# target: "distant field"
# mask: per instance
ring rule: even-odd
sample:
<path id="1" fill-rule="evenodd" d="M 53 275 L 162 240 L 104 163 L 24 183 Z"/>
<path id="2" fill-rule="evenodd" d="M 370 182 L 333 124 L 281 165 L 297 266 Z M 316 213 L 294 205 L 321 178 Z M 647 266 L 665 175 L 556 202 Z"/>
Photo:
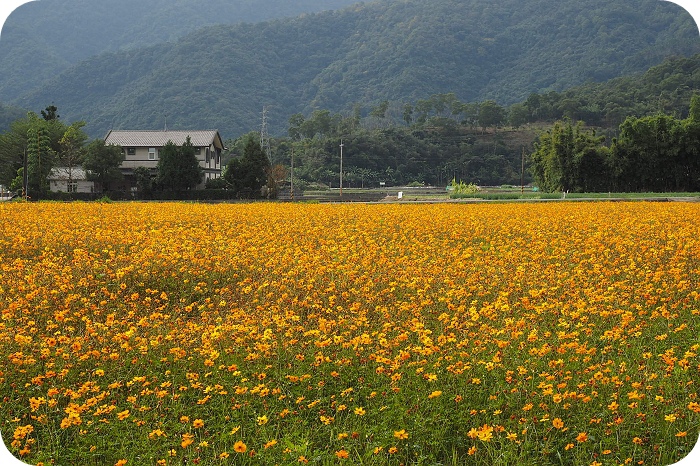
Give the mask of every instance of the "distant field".
<path id="1" fill-rule="evenodd" d="M 502 187 L 481 187 L 479 192 L 472 194 L 455 195 L 443 188 L 437 187 L 400 187 L 378 188 L 344 188 L 342 198 L 337 188 L 330 190 L 312 190 L 304 192 L 304 196 L 297 200 L 340 201 L 398 201 L 398 192 L 402 193 L 401 200 L 405 202 L 416 201 L 434 201 L 457 200 L 502 200 L 506 201 L 521 200 L 587 200 L 642 200 L 657 199 L 661 200 L 674 199 L 700 200 L 700 193 L 555 193 L 546 193 L 534 190 L 530 187 L 524 187 L 504 186 Z"/>
<path id="2" fill-rule="evenodd" d="M 28 463 L 48 465 L 318 464 L 415 465 L 544 465 L 671 464 L 681 459 L 695 446 L 700 428 L 700 202 L 366 204 L 0 203 L 0 400 L 0 431 L 9 449 Z"/>

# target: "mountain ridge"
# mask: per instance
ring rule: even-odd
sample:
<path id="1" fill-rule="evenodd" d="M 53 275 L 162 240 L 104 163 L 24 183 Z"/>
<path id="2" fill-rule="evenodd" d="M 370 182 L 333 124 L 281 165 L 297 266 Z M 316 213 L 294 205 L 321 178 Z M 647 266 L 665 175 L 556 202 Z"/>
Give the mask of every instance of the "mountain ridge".
<path id="1" fill-rule="evenodd" d="M 642 72 L 671 55 L 688 56 L 700 52 L 700 39 L 691 16 L 674 4 L 649 0 L 637 2 L 591 0 L 575 1 L 532 0 L 528 2 L 471 0 L 437 0 L 428 5 L 412 0 L 401 0 L 356 4 L 341 10 L 307 14 L 299 17 L 227 26 L 209 26 L 171 42 L 139 49 L 104 53 L 73 66 L 46 85 L 8 103 L 33 109 L 54 101 L 68 118 L 87 120 L 90 133 L 100 136 L 109 129 L 140 129 L 162 127 L 167 117 L 168 127 L 215 127 L 227 136 L 240 134 L 259 127 L 262 108 L 268 106 L 272 132 L 283 133 L 290 115 L 321 108 L 348 112 L 355 103 L 366 109 L 386 99 L 396 103 L 451 91 L 464 101 L 492 99 L 504 105 L 523 100 L 532 92 L 558 91 L 587 82 L 599 82 L 626 74 Z"/>

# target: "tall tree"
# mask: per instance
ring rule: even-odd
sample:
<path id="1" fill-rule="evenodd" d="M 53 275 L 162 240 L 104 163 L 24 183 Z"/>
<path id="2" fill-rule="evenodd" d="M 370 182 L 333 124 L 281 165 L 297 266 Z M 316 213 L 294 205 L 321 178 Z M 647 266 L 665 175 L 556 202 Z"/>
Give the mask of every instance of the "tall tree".
<path id="1" fill-rule="evenodd" d="M 270 164 L 267 156 L 262 149 L 259 142 L 255 137 L 248 135 L 242 156 L 232 159 L 227 166 L 223 176 L 229 184 L 237 193 L 239 197 L 246 198 L 257 198 L 261 196 L 261 189 L 266 185 L 270 168 Z"/>
<path id="2" fill-rule="evenodd" d="M 171 141 L 168 141 L 165 146 L 161 149 L 157 166 L 157 183 L 160 188 L 165 190 L 178 191 L 191 189 L 197 186 L 203 180 L 203 171 L 196 157 L 194 146 L 192 144 L 189 136 L 187 136 L 185 143 L 179 147 Z"/>
<path id="3" fill-rule="evenodd" d="M 676 181 L 676 171 L 685 169 L 684 164 L 679 158 L 681 137 L 680 138 L 681 122 L 669 115 L 658 114 L 641 118 L 629 117 L 621 124 L 619 137 L 615 140 L 612 147 L 614 159 L 617 169 L 618 181 L 624 190 L 637 191 L 647 190 L 652 191 L 667 191 L 681 188 Z"/>
<path id="4" fill-rule="evenodd" d="M 596 136 L 595 132 L 584 130 L 581 122 L 575 125 L 568 120 L 564 122 L 556 122 L 550 130 L 541 134 L 535 144 L 535 149 L 530 157 L 532 174 L 539 188 L 547 192 L 597 190 L 604 190 L 607 185 L 608 178 L 606 174 L 609 164 L 607 157 L 607 149 L 602 146 L 603 137 Z"/>
<path id="5" fill-rule="evenodd" d="M 48 143 L 51 154 L 55 154 L 61 151 L 60 140 L 67 130 L 67 126 L 57 118 L 43 119 L 34 112 L 29 112 L 26 117 L 13 122 L 7 132 L 0 134 L 0 184 L 13 184 L 18 170 L 24 166 L 25 156 L 28 150 L 30 132 L 35 135 L 38 128 L 43 136 L 48 138 Z M 33 144 L 37 141 L 35 137 Z"/>
<path id="6" fill-rule="evenodd" d="M 41 110 L 41 114 L 44 120 L 47 121 L 56 120 L 60 118 L 60 114 L 59 116 L 57 112 L 57 107 L 53 104 L 49 105 L 51 106 L 47 106 L 45 110 Z"/>
<path id="7" fill-rule="evenodd" d="M 58 155 L 57 161 L 60 166 L 66 168 L 68 175 L 68 179 L 69 185 L 73 180 L 73 169 L 81 164 L 84 154 L 83 147 L 88 137 L 81 129 L 85 126 L 85 122 L 80 121 L 72 124 L 68 127 L 59 141 L 60 147 L 60 151 Z"/>
<path id="8" fill-rule="evenodd" d="M 32 123 L 27 132 L 27 195 L 37 199 L 46 194 L 49 190 L 49 184 L 48 177 L 55 162 L 55 153 L 51 147 L 51 140 L 47 122 L 38 118 L 36 114 L 30 113 L 29 117 Z"/>
<path id="9" fill-rule="evenodd" d="M 83 162 L 83 167 L 86 171 L 87 179 L 96 182 L 100 191 L 108 191 L 117 182 L 124 178 L 119 168 L 121 164 L 125 159 L 125 155 L 120 147 L 115 145 L 106 145 L 103 139 L 96 139 L 86 146 Z"/>
<path id="10" fill-rule="evenodd" d="M 506 113 L 505 109 L 492 100 L 488 100 L 481 103 L 479 109 L 479 115 L 478 120 L 479 124 L 482 128 L 499 126 L 506 120 Z"/>

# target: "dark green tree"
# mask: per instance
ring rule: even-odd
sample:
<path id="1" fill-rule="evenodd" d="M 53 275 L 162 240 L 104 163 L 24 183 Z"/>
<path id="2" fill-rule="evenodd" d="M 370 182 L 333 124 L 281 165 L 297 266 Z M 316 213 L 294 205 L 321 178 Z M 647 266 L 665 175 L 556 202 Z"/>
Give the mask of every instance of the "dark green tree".
<path id="1" fill-rule="evenodd" d="M 40 127 L 41 136 L 48 139 L 49 150 L 53 154 L 60 153 L 61 149 L 60 141 L 68 127 L 58 119 L 45 120 L 33 112 L 29 112 L 26 117 L 15 121 L 11 124 L 10 129 L 4 133 L 0 134 L 0 184 L 8 185 L 13 184 L 18 170 L 24 166 L 25 154 L 28 154 L 29 134 L 35 134 Z M 32 143 L 36 145 L 36 137 Z"/>
<path id="2" fill-rule="evenodd" d="M 261 190 L 267 183 L 270 170 L 270 163 L 259 142 L 253 135 L 248 135 L 243 152 L 242 156 L 232 159 L 227 166 L 223 176 L 226 181 L 236 192 L 239 197 L 244 198 L 258 198 L 262 196 Z"/>
<path id="3" fill-rule="evenodd" d="M 60 118 L 60 115 L 57 114 L 57 107 L 53 104 L 49 105 L 51 106 L 47 106 L 45 110 L 41 110 L 41 114 L 44 120 L 47 121 L 56 120 Z"/>
<path id="4" fill-rule="evenodd" d="M 96 183 L 98 191 L 107 191 L 114 187 L 112 186 L 123 179 L 122 173 L 119 167 L 125 159 L 125 155 L 120 147 L 115 145 L 106 145 L 104 140 L 100 139 L 95 139 L 86 146 L 83 162 L 83 167 L 86 171 L 86 175 L 88 179 Z"/>
<path id="5" fill-rule="evenodd" d="M 682 126 L 680 121 L 670 115 L 658 114 L 641 118 L 629 117 L 621 124 L 619 137 L 614 141 L 612 148 L 613 159 L 618 185 L 625 191 L 656 191 L 661 192 L 684 189 L 679 182 L 683 172 L 687 171 L 687 161 L 681 160 L 681 138 Z"/>
<path id="6" fill-rule="evenodd" d="M 608 185 L 609 162 L 607 156 L 607 149 L 602 146 L 604 138 L 596 136 L 594 131 L 585 131 L 581 122 L 575 125 L 568 120 L 564 122 L 556 122 L 550 130 L 541 134 L 535 143 L 535 149 L 530 158 L 532 174 L 539 188 L 545 192 L 592 191 L 604 190 Z"/>
<path id="7" fill-rule="evenodd" d="M 172 191 L 181 191 L 191 189 L 195 187 L 202 182 L 203 176 L 203 171 L 196 157 L 195 150 L 188 135 L 184 144 L 179 147 L 171 141 L 168 141 L 165 146 L 161 149 L 157 166 L 157 183 L 160 189 Z"/>
<path id="8" fill-rule="evenodd" d="M 488 100 L 481 103 L 479 109 L 479 115 L 478 119 L 479 125 L 483 128 L 499 126 L 505 122 L 506 118 L 506 113 L 505 109 L 492 100 Z"/>
<path id="9" fill-rule="evenodd" d="M 72 124 L 68 127 L 59 141 L 60 145 L 60 150 L 57 155 L 57 165 L 63 167 L 67 170 L 69 183 L 73 180 L 73 169 L 80 165 L 84 156 L 84 146 L 88 136 L 81 130 L 85 126 L 85 122 L 80 121 Z"/>
<path id="10" fill-rule="evenodd" d="M 139 166 L 134 169 L 133 174 L 134 178 L 134 182 L 139 198 L 143 199 L 151 196 L 153 189 L 153 182 L 150 171 L 147 167 Z"/>
<path id="11" fill-rule="evenodd" d="M 33 198 L 38 199 L 46 194 L 49 190 L 49 185 L 48 176 L 54 166 L 56 158 L 56 154 L 51 147 L 51 139 L 47 121 L 39 119 L 35 114 L 30 113 L 30 120 L 32 124 L 28 130 L 27 135 L 27 195 Z"/>

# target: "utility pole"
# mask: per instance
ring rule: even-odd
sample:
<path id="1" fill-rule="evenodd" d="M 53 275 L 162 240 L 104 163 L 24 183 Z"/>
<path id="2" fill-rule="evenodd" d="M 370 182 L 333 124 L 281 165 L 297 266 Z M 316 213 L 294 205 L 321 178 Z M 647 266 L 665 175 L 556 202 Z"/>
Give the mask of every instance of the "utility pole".
<path id="1" fill-rule="evenodd" d="M 27 200 L 28 180 L 28 161 L 27 150 L 26 146 L 24 150 L 23 169 L 23 191 L 22 196 L 25 201 Z"/>
<path id="2" fill-rule="evenodd" d="M 340 197 L 342 197 L 343 179 L 343 149 L 344 145 L 341 138 L 340 151 Z"/>
<path id="3" fill-rule="evenodd" d="M 521 197 L 524 193 L 524 147 L 521 147 Z"/>

